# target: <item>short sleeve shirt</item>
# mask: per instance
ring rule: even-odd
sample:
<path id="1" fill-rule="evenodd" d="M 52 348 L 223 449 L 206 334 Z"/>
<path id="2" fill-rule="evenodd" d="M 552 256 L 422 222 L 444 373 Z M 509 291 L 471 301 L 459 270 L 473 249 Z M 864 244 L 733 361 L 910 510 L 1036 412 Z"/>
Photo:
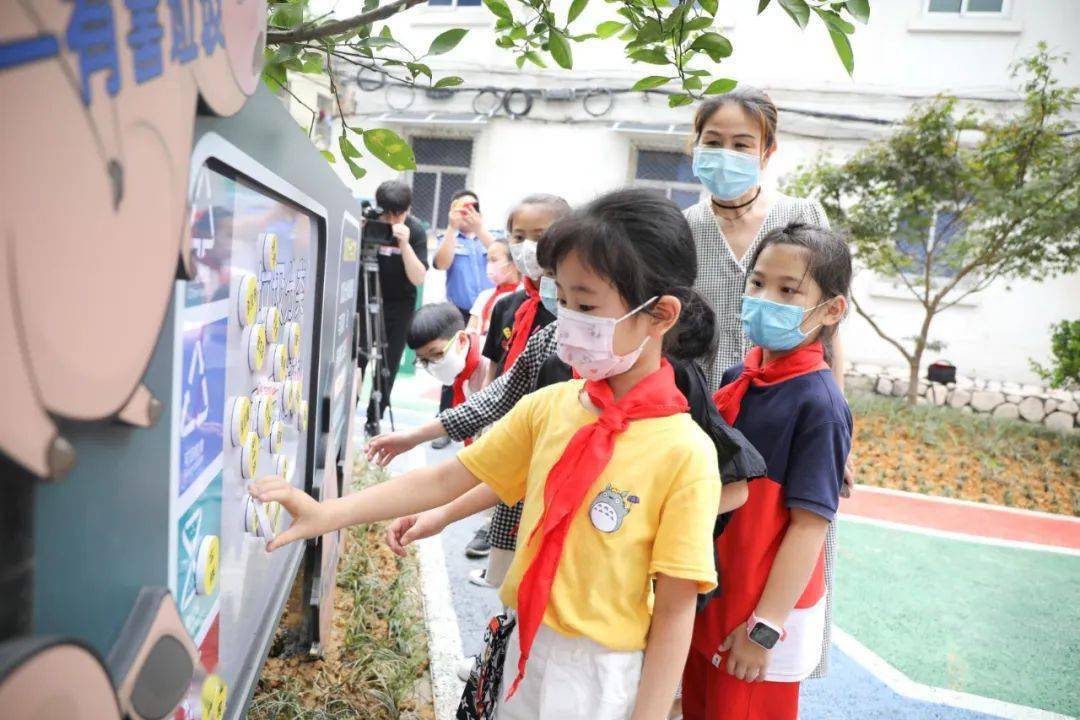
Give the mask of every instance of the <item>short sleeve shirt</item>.
<path id="1" fill-rule="evenodd" d="M 509 346 L 514 324 L 516 312 L 525 301 L 527 296 L 524 290 L 518 290 L 499 299 L 493 308 L 483 351 L 483 355 L 497 365 L 497 374 L 501 374 L 505 369 L 503 361 Z M 542 304 L 538 308 L 530 336 L 547 326 L 556 319 Z"/>
<path id="2" fill-rule="evenodd" d="M 745 290 L 747 265 L 766 234 L 796 221 L 826 228 L 830 226 L 823 209 L 817 201 L 800 199 L 780 194 L 775 199 L 759 231 L 741 259 L 735 258 L 714 215 L 709 197 L 683 212 L 692 231 L 697 251 L 698 273 L 695 288 L 713 305 L 717 320 L 717 352 L 703 361 L 703 366 L 709 386 L 714 389 L 719 388 L 722 371 L 742 361 L 751 346 L 742 329 L 741 314 L 742 297 Z"/>
<path id="3" fill-rule="evenodd" d="M 585 636 L 615 651 L 643 650 L 651 620 L 652 578 L 658 573 L 693 581 L 703 593 L 717 584 L 711 540 L 721 489 L 715 445 L 686 413 L 677 415 L 633 421 L 616 439 L 613 455 L 573 518 L 553 584 L 544 623 L 566 636 Z M 597 419 L 577 400 L 583 381 L 559 383 L 525 397 L 487 433 L 457 455 L 460 461 L 508 505 L 524 500 L 519 544 L 499 596 L 505 605 L 516 608 L 518 587 L 540 543 L 530 537 L 542 514 L 545 480 L 576 431 Z"/>
<path id="4" fill-rule="evenodd" d="M 401 249 L 396 246 L 380 246 L 378 254 L 380 277 L 380 284 L 384 300 L 391 302 L 415 303 L 417 295 L 417 286 L 410 281 L 405 271 Z M 409 244 L 423 265 L 428 268 L 427 234 L 419 220 L 411 216 L 407 216 L 405 222 L 410 232 Z M 361 304 L 363 300 L 362 293 L 359 297 Z"/>
<path id="5" fill-rule="evenodd" d="M 446 290 L 447 299 L 464 312 L 469 312 L 481 291 L 495 286 L 486 275 L 487 249 L 478 237 L 470 237 L 458 232 L 455 242 L 454 254 L 451 264 L 447 269 Z"/>

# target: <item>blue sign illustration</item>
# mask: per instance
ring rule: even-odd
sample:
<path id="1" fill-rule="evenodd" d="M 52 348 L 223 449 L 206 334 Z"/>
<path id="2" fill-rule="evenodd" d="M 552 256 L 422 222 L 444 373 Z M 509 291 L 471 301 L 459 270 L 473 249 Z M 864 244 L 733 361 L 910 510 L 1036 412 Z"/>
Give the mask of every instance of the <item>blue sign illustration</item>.
<path id="1" fill-rule="evenodd" d="M 174 593 L 177 598 L 180 614 L 186 629 L 194 638 L 208 619 L 218 594 L 217 590 L 209 594 L 200 594 L 197 582 L 197 566 L 199 551 L 205 537 L 221 536 L 222 475 L 220 471 L 204 492 L 181 517 L 177 526 L 178 540 L 177 576 L 174 580 Z"/>
<path id="2" fill-rule="evenodd" d="M 182 391 L 179 423 L 180 445 L 179 490 L 180 496 L 223 451 L 223 429 L 227 324 L 227 317 L 221 319 L 186 330 L 183 335 L 183 356 L 181 372 Z"/>

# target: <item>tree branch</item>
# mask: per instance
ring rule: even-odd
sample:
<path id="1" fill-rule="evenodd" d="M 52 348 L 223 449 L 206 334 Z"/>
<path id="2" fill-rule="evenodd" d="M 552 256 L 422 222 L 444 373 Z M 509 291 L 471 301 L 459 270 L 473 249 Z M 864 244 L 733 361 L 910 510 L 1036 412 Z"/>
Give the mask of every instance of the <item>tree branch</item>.
<path id="1" fill-rule="evenodd" d="M 872 318 L 868 313 L 864 311 L 856 298 L 852 294 L 852 302 L 858 314 L 864 318 L 881 338 L 895 347 L 903 356 L 910 365 L 914 357 L 906 350 L 900 342 L 888 336 Z"/>
<path id="2" fill-rule="evenodd" d="M 388 18 L 396 14 L 426 1 L 427 0 L 396 0 L 388 4 L 350 18 L 317 25 L 310 22 L 292 30 L 267 32 L 266 44 L 295 43 L 343 34 Z"/>

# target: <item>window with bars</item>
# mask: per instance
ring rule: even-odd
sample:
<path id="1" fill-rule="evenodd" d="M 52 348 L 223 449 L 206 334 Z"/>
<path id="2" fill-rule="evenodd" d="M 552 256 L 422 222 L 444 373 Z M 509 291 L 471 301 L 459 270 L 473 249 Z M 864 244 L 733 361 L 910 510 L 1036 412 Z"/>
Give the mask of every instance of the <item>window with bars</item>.
<path id="1" fill-rule="evenodd" d="M 955 252 L 950 252 L 950 246 L 956 241 L 963 240 L 965 225 L 954 212 L 934 209 L 928 223 L 914 223 L 917 228 L 902 222 L 896 237 L 897 248 L 902 256 L 901 267 L 905 272 L 921 276 L 926 270 L 928 253 L 933 256 L 930 265 L 930 274 L 936 278 L 950 278 L 956 275 L 958 268 Z"/>
<path id="2" fill-rule="evenodd" d="M 648 150 L 638 150 L 636 154 L 636 167 L 633 185 L 654 188 L 678 204 L 680 208 L 685 209 L 697 203 L 702 195 L 702 187 L 692 172 L 692 159 L 684 153 L 677 152 Z"/>
<path id="3" fill-rule="evenodd" d="M 438 230 L 445 229 L 451 200 L 454 193 L 464 189 L 471 164 L 473 142 L 469 139 L 429 138 L 413 137 L 412 144 L 417 167 L 412 176 L 413 203 L 411 213 L 432 228 Z"/>
<path id="4" fill-rule="evenodd" d="M 1004 13 L 1006 9 L 1006 0 L 927 0 L 927 12 L 933 14 L 950 14 L 962 16 L 972 15 L 976 16 L 999 15 Z"/>

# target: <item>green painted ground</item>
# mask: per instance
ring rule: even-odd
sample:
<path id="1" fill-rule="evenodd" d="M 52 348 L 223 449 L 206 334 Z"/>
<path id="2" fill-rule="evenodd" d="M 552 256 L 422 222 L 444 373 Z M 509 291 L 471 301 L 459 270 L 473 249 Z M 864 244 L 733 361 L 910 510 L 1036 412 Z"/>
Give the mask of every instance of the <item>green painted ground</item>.
<path id="1" fill-rule="evenodd" d="M 838 571 L 838 625 L 912 679 L 925 684 L 967 692 L 1075 716 L 1080 714 L 1080 557 L 954 541 L 851 522 L 841 522 Z"/>

